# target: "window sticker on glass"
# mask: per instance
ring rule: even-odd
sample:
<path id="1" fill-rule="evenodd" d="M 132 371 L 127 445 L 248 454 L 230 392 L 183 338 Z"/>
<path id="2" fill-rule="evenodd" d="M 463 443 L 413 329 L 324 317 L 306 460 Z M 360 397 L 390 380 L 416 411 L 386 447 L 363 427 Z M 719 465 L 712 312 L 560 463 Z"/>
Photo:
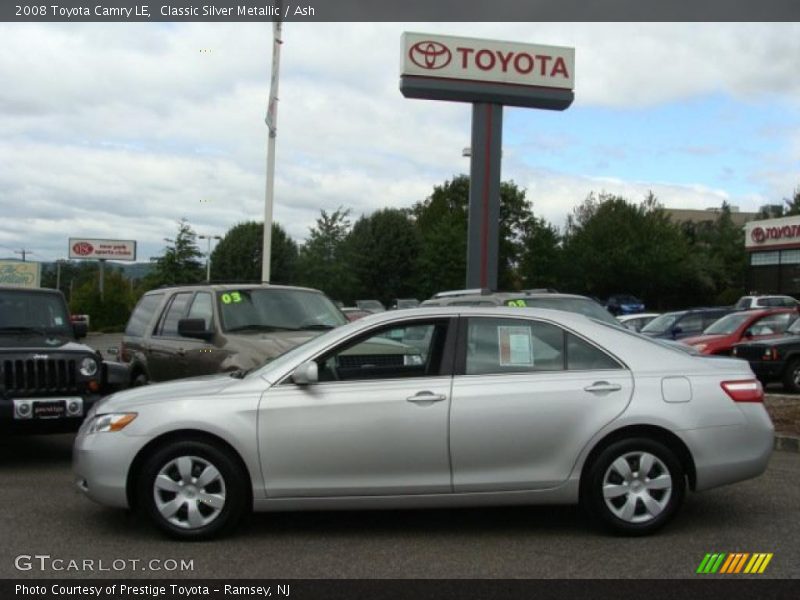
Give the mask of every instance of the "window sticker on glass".
<path id="1" fill-rule="evenodd" d="M 525 326 L 498 326 L 499 365 L 504 366 L 534 366 L 534 359 L 532 349 L 532 341 L 530 328 Z"/>
<path id="2" fill-rule="evenodd" d="M 54 316 L 54 321 L 55 325 L 59 326 L 63 325 L 63 321 L 62 317 L 56 316 L 55 318 Z"/>
<path id="3" fill-rule="evenodd" d="M 241 294 L 235 291 L 234 292 L 226 293 L 222 294 L 221 299 L 224 304 L 238 303 L 242 302 Z"/>
<path id="4" fill-rule="evenodd" d="M 508 300 L 506 303 L 507 306 L 512 307 L 526 307 L 527 305 L 526 301 L 523 299 L 518 299 L 516 300 Z"/>

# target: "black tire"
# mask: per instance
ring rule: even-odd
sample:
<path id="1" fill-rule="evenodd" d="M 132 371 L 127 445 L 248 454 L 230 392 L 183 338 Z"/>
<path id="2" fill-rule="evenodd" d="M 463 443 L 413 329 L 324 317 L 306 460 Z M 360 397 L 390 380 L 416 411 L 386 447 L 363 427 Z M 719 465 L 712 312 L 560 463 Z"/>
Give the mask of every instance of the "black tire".
<path id="1" fill-rule="evenodd" d="M 796 358 L 790 361 L 786 367 L 783 376 L 783 387 L 787 392 L 800 393 L 800 359 Z"/>
<path id="2" fill-rule="evenodd" d="M 683 467 L 674 453 L 662 443 L 648 438 L 631 438 L 614 442 L 600 453 L 586 469 L 581 491 L 582 504 L 598 522 L 615 533 L 632 536 L 648 535 L 656 531 L 673 518 L 684 500 L 686 484 Z M 616 467 L 612 467 L 619 458 L 624 458 L 630 470 L 631 479 L 626 483 Z M 604 496 L 604 486 L 607 480 L 609 486 L 619 486 L 619 490 L 630 490 L 607 500 Z M 656 458 L 647 474 L 639 474 L 640 459 L 647 455 Z M 668 492 L 664 489 L 649 489 L 667 482 L 665 475 L 669 476 L 671 486 Z M 625 509 L 633 508 L 633 514 L 625 515 Z M 652 507 L 657 507 L 660 512 L 648 509 L 648 504 Z"/>
<path id="3" fill-rule="evenodd" d="M 136 483 L 138 505 L 156 526 L 171 537 L 182 540 L 202 540 L 228 533 L 235 528 L 248 508 L 249 493 L 247 489 L 248 478 L 239 462 L 227 449 L 204 440 L 196 439 L 186 439 L 170 442 L 158 448 L 146 458 Z M 173 483 L 180 486 L 180 494 L 188 494 L 179 498 L 179 493 L 156 488 L 156 477 L 165 475 L 165 469 L 174 473 Z M 192 478 L 184 487 L 183 478 L 176 464 L 177 459 L 190 459 Z M 200 488 L 201 477 L 209 465 L 216 469 L 219 476 L 206 487 Z M 170 521 L 161 511 L 171 503 L 180 505 Z M 200 524 L 190 524 L 190 511 L 198 518 L 209 522 Z M 222 506 L 215 506 L 203 499 L 212 496 L 217 503 L 222 496 Z M 162 510 L 157 504 L 157 498 L 162 505 Z M 193 485 L 198 480 L 198 487 Z"/>

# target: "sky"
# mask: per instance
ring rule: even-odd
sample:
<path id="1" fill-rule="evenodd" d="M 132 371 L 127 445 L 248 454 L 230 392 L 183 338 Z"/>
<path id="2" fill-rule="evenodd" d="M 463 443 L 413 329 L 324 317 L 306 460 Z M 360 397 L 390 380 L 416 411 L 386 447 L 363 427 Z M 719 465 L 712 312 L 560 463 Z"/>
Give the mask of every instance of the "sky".
<path id="1" fill-rule="evenodd" d="M 507 107 L 504 111 L 502 178 L 522 186 L 537 215 L 560 227 L 574 207 L 593 191 L 617 194 L 639 202 L 651 189 L 666 207 L 703 209 L 728 203 L 748 212 L 790 196 L 800 183 L 800 24 L 714 23 L 286 23 L 281 58 L 274 219 L 301 243 L 322 210 L 350 209 L 352 219 L 385 207 L 406 208 L 430 195 L 434 187 L 470 169 L 461 152 L 470 142 L 470 104 L 404 99 L 398 89 L 401 33 L 415 31 L 575 47 L 575 104 L 562 112 Z M 198 234 L 222 235 L 237 222 L 263 219 L 267 131 L 264 120 L 269 89 L 272 24 L 185 23 L 1 24 L 0 34 L 0 256 L 9 257 L 22 248 L 33 252 L 29 259 L 45 261 L 67 257 L 69 237 L 136 239 L 139 262 L 160 255 L 184 217 Z"/>

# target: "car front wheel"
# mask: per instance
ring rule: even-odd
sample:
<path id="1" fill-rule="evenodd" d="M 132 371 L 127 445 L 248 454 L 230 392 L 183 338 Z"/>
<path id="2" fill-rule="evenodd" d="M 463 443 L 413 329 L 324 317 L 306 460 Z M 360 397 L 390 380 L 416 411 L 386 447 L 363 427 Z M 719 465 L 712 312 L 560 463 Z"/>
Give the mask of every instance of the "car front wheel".
<path id="1" fill-rule="evenodd" d="M 592 514 L 603 524 L 615 532 L 630 535 L 646 535 L 652 533 L 667 523 L 675 514 L 682 503 L 685 493 L 685 481 L 684 472 L 680 462 L 672 451 L 660 442 L 644 438 L 616 441 L 600 453 L 590 466 L 583 490 L 583 501 Z"/>
<path id="2" fill-rule="evenodd" d="M 175 538 L 190 540 L 206 539 L 232 530 L 245 512 L 247 498 L 246 477 L 241 468 L 230 452 L 215 444 L 202 440 L 184 440 L 170 443 L 157 449 L 145 461 L 138 482 L 138 496 L 140 504 L 154 523 L 163 531 Z"/>

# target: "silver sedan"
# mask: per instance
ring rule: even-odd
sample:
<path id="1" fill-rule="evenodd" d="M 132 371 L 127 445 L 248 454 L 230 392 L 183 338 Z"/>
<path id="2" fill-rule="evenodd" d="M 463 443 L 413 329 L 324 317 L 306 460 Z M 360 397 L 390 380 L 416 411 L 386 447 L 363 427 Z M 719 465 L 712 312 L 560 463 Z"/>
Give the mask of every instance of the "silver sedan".
<path id="1" fill-rule="evenodd" d="M 773 444 L 773 427 L 763 405 L 763 390 L 744 360 L 689 355 L 618 327 L 567 312 L 526 308 L 438 307 L 381 313 L 332 330 L 250 372 L 236 372 L 138 388 L 113 395 L 93 407 L 75 441 L 73 462 L 77 485 L 88 496 L 103 505 L 138 508 L 166 533 L 182 539 L 206 538 L 232 529 L 246 511 L 509 505 L 580 502 L 601 523 L 614 531 L 635 535 L 651 533 L 669 521 L 679 509 L 687 488 L 700 491 L 758 476 L 765 470 Z"/>

